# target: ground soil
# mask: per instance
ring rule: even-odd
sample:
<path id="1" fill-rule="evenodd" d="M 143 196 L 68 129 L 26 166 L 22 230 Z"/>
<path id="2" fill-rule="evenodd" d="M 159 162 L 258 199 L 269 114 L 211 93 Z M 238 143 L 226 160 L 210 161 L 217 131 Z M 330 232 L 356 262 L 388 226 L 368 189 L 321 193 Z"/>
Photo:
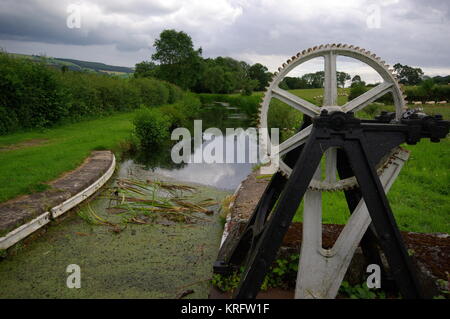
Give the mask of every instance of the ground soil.
<path id="1" fill-rule="evenodd" d="M 29 147 L 38 146 L 46 143 L 50 140 L 46 139 L 31 139 L 22 142 L 10 145 L 0 147 L 0 152 L 1 152 L 20 149 Z"/>

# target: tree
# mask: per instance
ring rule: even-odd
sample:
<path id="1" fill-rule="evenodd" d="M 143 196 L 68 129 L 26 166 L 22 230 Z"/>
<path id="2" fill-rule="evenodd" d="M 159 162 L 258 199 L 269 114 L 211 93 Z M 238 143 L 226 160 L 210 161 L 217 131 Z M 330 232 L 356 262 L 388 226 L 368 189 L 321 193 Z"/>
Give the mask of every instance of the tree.
<path id="1" fill-rule="evenodd" d="M 150 77 L 155 76 L 155 74 L 157 66 L 156 64 L 150 61 L 142 61 L 141 63 L 137 63 L 135 66 L 134 77 L 138 78 L 141 77 Z"/>
<path id="2" fill-rule="evenodd" d="M 194 50 L 193 43 L 191 37 L 183 31 L 169 30 L 164 30 L 160 35 L 159 39 L 155 39 L 154 46 L 156 51 L 152 56 L 153 61 L 159 62 L 159 66 L 155 75 L 159 78 L 166 80 L 179 86 L 186 89 L 194 87 L 200 76 L 202 59 L 201 58 L 202 49 Z"/>
<path id="3" fill-rule="evenodd" d="M 285 77 L 280 84 L 280 88 L 289 89 L 293 90 L 294 89 L 305 89 L 310 87 L 307 82 L 304 78 L 294 77 Z"/>
<path id="4" fill-rule="evenodd" d="M 224 85 L 225 79 L 225 73 L 222 67 L 218 66 L 212 66 L 214 67 L 206 68 L 206 69 L 203 74 L 203 84 L 205 88 L 206 89 L 212 93 L 217 93 L 221 92 Z"/>
<path id="5" fill-rule="evenodd" d="M 259 63 L 256 63 L 249 68 L 248 74 L 250 79 L 258 81 L 258 83 L 256 87 L 256 90 L 261 91 L 263 91 L 268 84 L 270 80 L 271 76 L 271 73 L 269 72 L 267 67 Z"/>
<path id="6" fill-rule="evenodd" d="M 438 76 L 440 75 L 433 77 L 433 81 L 437 84 L 443 84 L 445 85 L 450 84 L 450 75 L 444 76 Z"/>
<path id="7" fill-rule="evenodd" d="M 366 86 L 366 83 L 363 81 L 362 80 L 360 76 L 359 75 L 355 75 L 351 80 L 351 87 L 353 87 L 359 85 Z"/>
<path id="8" fill-rule="evenodd" d="M 348 99 L 350 101 L 361 95 L 366 92 L 367 92 L 368 89 L 361 83 L 363 82 L 355 82 L 355 84 L 351 87 Z"/>
<path id="9" fill-rule="evenodd" d="M 343 89 L 345 86 L 345 82 L 351 79 L 351 76 L 348 74 L 344 72 L 341 72 L 337 71 L 336 73 L 338 86 L 340 85 Z"/>
<path id="10" fill-rule="evenodd" d="M 242 91 L 242 95 L 251 95 L 253 91 L 258 84 L 258 82 L 257 80 L 247 79 L 243 84 Z"/>
<path id="11" fill-rule="evenodd" d="M 396 74 L 399 79 L 399 82 L 406 85 L 415 85 L 419 84 L 422 80 L 422 76 L 424 75 L 423 71 L 419 68 L 414 68 L 407 65 L 402 65 L 398 63 L 394 65 L 394 69 Z"/>
<path id="12" fill-rule="evenodd" d="M 309 73 L 302 76 L 302 79 L 306 81 L 306 82 L 310 88 L 322 88 L 324 84 L 324 71 L 320 71 L 313 73 Z"/>

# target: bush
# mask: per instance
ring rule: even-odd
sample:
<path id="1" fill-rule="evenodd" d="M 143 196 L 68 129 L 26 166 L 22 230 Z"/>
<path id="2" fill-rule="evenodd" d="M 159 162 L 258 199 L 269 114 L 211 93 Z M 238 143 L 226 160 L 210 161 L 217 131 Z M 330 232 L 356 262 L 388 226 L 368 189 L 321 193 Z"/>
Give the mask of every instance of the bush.
<path id="1" fill-rule="evenodd" d="M 424 103 L 428 101 L 450 101 L 450 85 L 437 85 L 431 80 L 424 80 L 420 86 L 408 87 L 405 91 L 407 96 L 407 100 L 410 102 L 416 101 L 420 101 Z"/>
<path id="2" fill-rule="evenodd" d="M 183 98 L 183 99 L 173 105 L 182 112 L 187 119 L 192 119 L 199 113 L 201 106 L 201 102 L 199 98 L 194 94 L 192 93 L 186 93 Z"/>
<path id="3" fill-rule="evenodd" d="M 179 100 L 183 98 L 183 91 L 178 87 L 170 83 L 166 82 L 163 83 L 167 86 L 167 87 L 169 91 L 168 103 L 170 104 L 174 103 Z"/>
<path id="4" fill-rule="evenodd" d="M 161 145 L 169 136 L 169 132 L 171 124 L 169 116 L 165 115 L 161 110 L 154 108 L 144 108 L 138 112 L 133 122 L 135 128 L 134 129 L 135 134 L 139 141 L 140 145 L 144 148 Z"/>
<path id="5" fill-rule="evenodd" d="M 279 128 L 280 138 L 280 143 L 295 134 L 298 129 L 302 123 L 303 117 L 302 113 L 294 109 L 288 105 L 276 99 L 272 99 L 269 109 L 268 114 L 268 125 L 269 129 L 274 128 Z"/>
<path id="6" fill-rule="evenodd" d="M 199 113 L 201 106 L 201 102 L 199 98 L 195 94 L 191 93 L 185 93 L 182 100 L 172 104 L 168 104 L 161 107 L 161 111 L 169 117 L 171 123 L 170 128 L 173 129 L 178 127 L 187 126 L 187 121 L 192 119 Z"/>
<path id="7" fill-rule="evenodd" d="M 143 105 L 150 106 L 156 106 L 166 104 L 169 102 L 169 90 L 167 86 L 162 82 L 152 78 L 138 78 L 132 80 L 134 84 L 138 87 L 140 91 L 141 101 Z"/>
<path id="8" fill-rule="evenodd" d="M 15 131 L 18 127 L 19 126 L 19 122 L 16 116 L 15 112 L 10 112 L 4 107 L 0 106 L 0 135 L 6 134 L 10 132 Z"/>
<path id="9" fill-rule="evenodd" d="M 434 97 L 436 101 L 444 101 L 444 100 L 448 102 L 450 101 L 450 85 L 436 85 L 434 89 Z"/>
<path id="10" fill-rule="evenodd" d="M 367 90 L 368 92 L 368 88 L 363 85 L 359 84 L 358 84 L 351 87 L 348 99 L 350 101 L 365 93 Z"/>
<path id="11" fill-rule="evenodd" d="M 49 126 L 67 116 L 67 106 L 68 102 L 66 92 L 62 84 L 57 80 L 56 73 L 41 63 L 35 63 L 21 59 L 16 58 L 4 53 L 0 53 L 0 107 L 8 114 L 7 118 L 1 118 L 1 127 L 11 129 L 11 119 L 17 118 L 20 122 L 20 126 L 24 128 L 41 127 Z"/>

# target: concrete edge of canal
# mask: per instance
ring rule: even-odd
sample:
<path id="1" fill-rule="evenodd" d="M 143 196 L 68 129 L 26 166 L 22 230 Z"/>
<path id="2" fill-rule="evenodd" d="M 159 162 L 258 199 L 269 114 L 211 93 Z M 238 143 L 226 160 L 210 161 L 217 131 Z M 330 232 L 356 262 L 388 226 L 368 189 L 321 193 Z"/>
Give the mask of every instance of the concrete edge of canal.
<path id="1" fill-rule="evenodd" d="M 79 167 L 72 171 L 49 183 L 51 188 L 46 191 L 19 197 L 0 204 L 0 250 L 4 250 L 12 246 L 44 226 L 51 221 L 67 212 L 87 199 L 99 190 L 111 177 L 115 171 L 116 161 L 114 154 L 110 151 L 94 151 Z"/>

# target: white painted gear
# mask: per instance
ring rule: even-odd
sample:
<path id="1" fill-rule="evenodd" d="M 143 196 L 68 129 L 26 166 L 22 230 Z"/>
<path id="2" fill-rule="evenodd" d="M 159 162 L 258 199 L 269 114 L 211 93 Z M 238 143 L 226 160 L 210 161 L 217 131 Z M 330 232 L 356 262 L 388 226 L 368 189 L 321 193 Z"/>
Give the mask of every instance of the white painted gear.
<path id="1" fill-rule="evenodd" d="M 396 120 L 400 119 L 403 112 L 407 109 L 403 89 L 395 75 L 388 65 L 373 53 L 352 45 L 340 44 L 326 44 L 304 50 L 286 61 L 274 74 L 271 81 L 267 87 L 260 107 L 258 127 L 267 129 L 268 112 L 272 98 L 278 99 L 306 115 L 313 117 L 318 116 L 323 109 L 327 109 L 329 112 L 340 111 L 345 113 L 358 111 L 387 93 L 392 92 L 395 108 Z M 372 67 L 384 81 L 370 90 L 342 106 L 337 105 L 336 56 L 343 56 L 356 59 Z M 317 106 L 279 87 L 280 83 L 288 73 L 301 64 L 317 57 L 323 57 L 325 61 L 324 80 L 324 101 L 322 107 Z M 357 184 L 355 177 L 352 177 L 336 181 L 336 149 L 329 149 L 325 154 L 327 165 L 327 172 L 325 180 L 313 179 L 310 185 L 310 190 L 331 191 L 346 190 L 354 188 Z M 312 124 L 280 144 L 277 153 L 270 154 L 270 150 L 267 146 L 271 143 L 269 135 L 262 136 L 260 147 L 269 157 L 279 156 L 279 169 L 283 175 L 289 176 L 292 170 L 281 158 L 285 154 L 306 142 L 311 132 Z M 378 172 L 380 175 L 386 163 L 380 163 Z"/>

